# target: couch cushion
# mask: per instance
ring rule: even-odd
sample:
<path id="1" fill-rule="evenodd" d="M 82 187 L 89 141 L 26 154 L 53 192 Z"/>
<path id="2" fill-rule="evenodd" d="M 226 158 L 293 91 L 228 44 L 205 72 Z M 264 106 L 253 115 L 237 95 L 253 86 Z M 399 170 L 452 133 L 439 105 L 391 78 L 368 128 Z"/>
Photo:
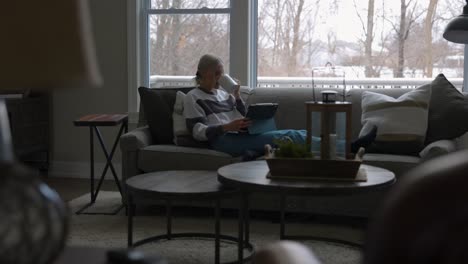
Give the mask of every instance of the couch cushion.
<path id="1" fill-rule="evenodd" d="M 166 170 L 216 170 L 220 167 L 240 160 L 238 158 L 234 158 L 228 154 L 209 149 L 194 148 L 171 145 L 151 145 L 140 150 L 138 156 L 138 168 L 144 172 L 148 172 Z"/>
<path id="2" fill-rule="evenodd" d="M 457 90 L 445 77 L 443 74 L 439 74 L 432 82 L 432 93 L 429 110 L 428 127 L 426 137 L 426 145 L 441 139 L 452 139 L 460 136 L 468 131 L 468 124 L 467 120 L 468 114 L 468 98 Z"/>
<path id="3" fill-rule="evenodd" d="M 177 88 L 156 88 L 152 89 L 144 87 L 140 87 L 138 90 L 141 98 L 140 115 L 139 126 L 144 125 L 146 122 L 149 127 L 154 143 L 161 144 L 173 144 L 173 124 L 172 115 L 177 91 L 181 91 L 185 93 L 193 89 L 193 87 Z"/>

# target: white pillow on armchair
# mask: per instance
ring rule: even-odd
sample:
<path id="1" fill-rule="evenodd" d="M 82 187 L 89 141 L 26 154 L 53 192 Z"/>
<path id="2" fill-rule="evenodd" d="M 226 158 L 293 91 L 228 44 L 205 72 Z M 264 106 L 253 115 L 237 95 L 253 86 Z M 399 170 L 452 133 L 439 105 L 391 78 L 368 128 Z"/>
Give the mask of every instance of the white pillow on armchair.
<path id="1" fill-rule="evenodd" d="M 433 142 L 425 147 L 419 154 L 419 155 L 423 161 L 427 160 L 453 152 L 457 150 L 456 144 L 455 140 L 439 140 Z"/>
<path id="2" fill-rule="evenodd" d="M 175 101 L 173 115 L 172 113 L 173 123 L 174 143 L 177 144 L 177 137 L 180 136 L 191 135 L 191 134 L 188 130 L 186 125 L 186 121 L 183 115 L 184 105 L 184 99 L 186 95 L 182 91 L 178 91 L 176 95 L 176 99 Z"/>

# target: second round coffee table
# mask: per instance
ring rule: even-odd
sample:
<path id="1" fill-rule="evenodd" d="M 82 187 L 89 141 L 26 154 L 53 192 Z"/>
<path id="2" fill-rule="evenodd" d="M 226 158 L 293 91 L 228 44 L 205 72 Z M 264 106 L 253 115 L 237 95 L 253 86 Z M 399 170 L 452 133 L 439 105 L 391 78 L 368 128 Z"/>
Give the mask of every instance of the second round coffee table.
<path id="1" fill-rule="evenodd" d="M 215 240 L 215 259 L 214 263 L 219 263 L 220 259 L 220 246 L 221 240 L 236 242 L 243 237 L 238 238 L 220 234 L 220 207 L 221 199 L 229 196 L 238 195 L 238 191 L 225 185 L 221 185 L 217 180 L 217 176 L 216 171 L 160 171 L 134 176 L 126 181 L 128 205 L 128 247 L 135 247 L 143 245 L 147 243 L 165 239 L 194 237 L 201 238 L 211 238 Z M 177 199 L 192 200 L 207 200 L 215 202 L 215 230 L 214 234 L 208 233 L 172 233 L 172 223 L 171 202 Z M 167 204 L 167 230 L 166 234 L 154 236 L 133 243 L 133 217 L 135 213 L 135 205 L 140 201 L 150 202 L 164 200 Z M 251 254 L 253 251 L 253 246 L 249 243 L 245 243 L 245 247 Z"/>
<path id="2" fill-rule="evenodd" d="M 313 196 L 353 194 L 377 190 L 392 185 L 395 181 L 395 176 L 393 172 L 385 169 L 367 165 L 361 165 L 362 169 L 366 170 L 367 176 L 367 181 L 363 182 L 338 181 L 286 180 L 273 180 L 266 177 L 269 171 L 266 161 L 252 161 L 227 165 L 218 169 L 218 180 L 224 185 L 239 189 L 242 193 L 242 199 L 240 211 L 239 224 L 240 229 L 245 228 L 245 236 L 242 240 L 247 244 L 249 241 L 249 224 L 248 201 L 249 193 L 258 192 L 269 192 L 277 194 L 281 196 L 280 209 L 280 239 L 324 239 L 319 237 L 307 236 L 289 236 L 285 235 L 285 207 L 287 195 L 302 195 Z M 243 246 L 241 242 L 239 244 L 238 258 L 243 259 Z M 334 239 L 333 241 L 354 244 L 347 241 Z"/>

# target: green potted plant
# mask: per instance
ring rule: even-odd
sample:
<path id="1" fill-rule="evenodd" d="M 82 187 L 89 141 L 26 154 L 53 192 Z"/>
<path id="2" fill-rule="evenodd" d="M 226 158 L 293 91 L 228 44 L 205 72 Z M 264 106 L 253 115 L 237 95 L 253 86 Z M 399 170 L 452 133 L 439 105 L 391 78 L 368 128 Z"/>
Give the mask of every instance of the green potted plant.
<path id="1" fill-rule="evenodd" d="M 277 145 L 277 147 L 274 151 L 274 157 L 281 158 L 313 158 L 313 154 L 310 150 L 310 146 L 306 144 L 303 144 L 295 143 L 291 140 L 287 139 L 278 139 L 273 142 Z"/>

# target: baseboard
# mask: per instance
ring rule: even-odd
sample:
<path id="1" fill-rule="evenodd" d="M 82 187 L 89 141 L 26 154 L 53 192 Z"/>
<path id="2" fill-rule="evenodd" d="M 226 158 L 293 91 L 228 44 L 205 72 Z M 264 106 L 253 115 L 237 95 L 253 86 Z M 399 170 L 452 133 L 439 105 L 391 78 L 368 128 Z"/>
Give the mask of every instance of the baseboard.
<path id="1" fill-rule="evenodd" d="M 56 161 L 52 161 L 49 168 L 48 175 L 51 177 L 74 178 L 83 178 L 90 179 L 90 162 L 74 162 Z M 94 175 L 95 179 L 99 179 L 105 166 L 105 162 L 94 162 L 94 168 L 95 166 Z M 121 178 L 121 163 L 112 163 L 115 169 L 118 177 Z M 105 179 L 113 180 L 113 176 L 109 167 Z"/>

